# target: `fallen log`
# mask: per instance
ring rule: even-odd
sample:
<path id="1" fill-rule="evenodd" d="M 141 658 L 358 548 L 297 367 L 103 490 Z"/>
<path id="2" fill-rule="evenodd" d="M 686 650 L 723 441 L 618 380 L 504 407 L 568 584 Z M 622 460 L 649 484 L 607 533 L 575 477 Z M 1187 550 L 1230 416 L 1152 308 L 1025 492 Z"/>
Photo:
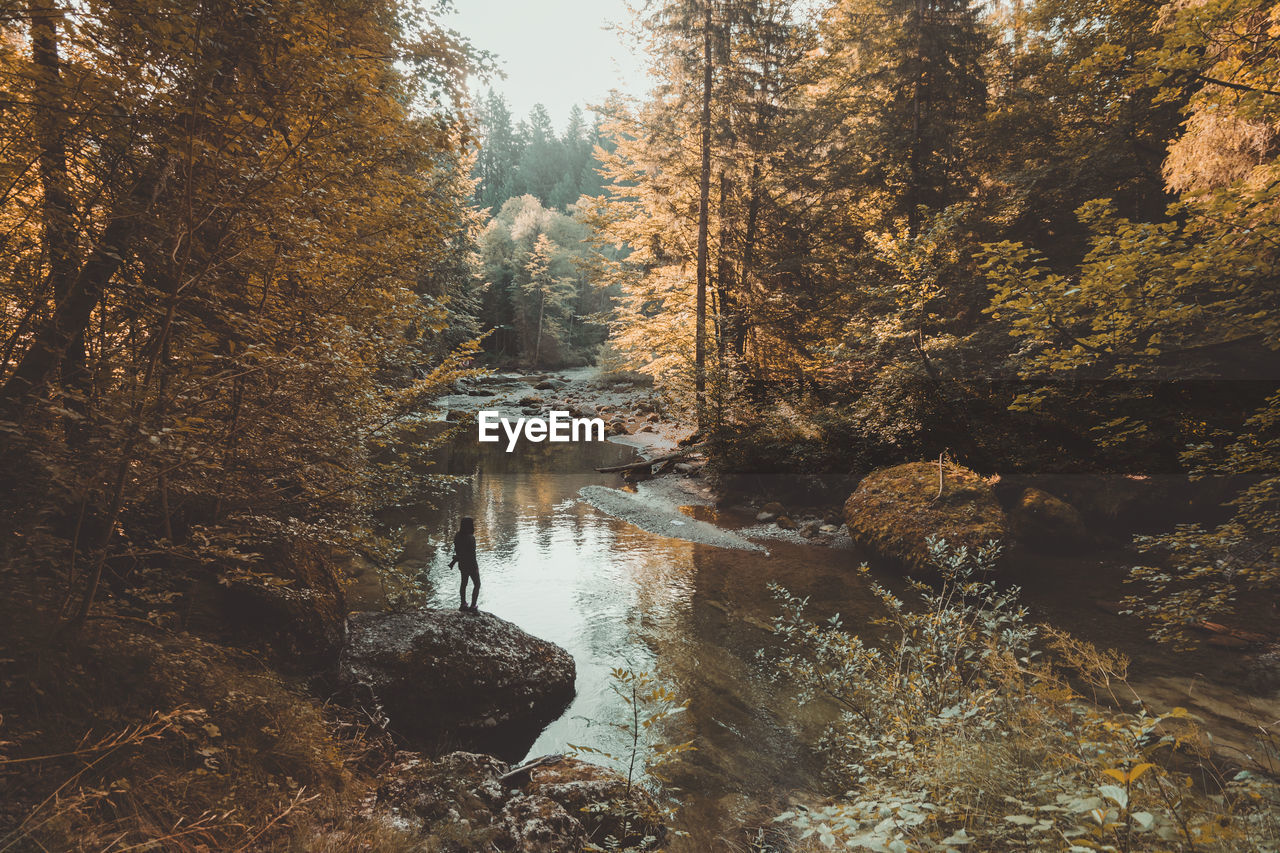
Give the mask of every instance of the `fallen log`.
<path id="1" fill-rule="evenodd" d="M 521 784 L 520 780 L 536 768 L 558 763 L 565 758 L 564 754 L 553 754 L 543 756 L 521 765 L 500 776 L 498 780 L 501 784 L 514 785 Z"/>
<path id="2" fill-rule="evenodd" d="M 643 460 L 627 464 L 596 468 L 595 470 L 600 473 L 613 473 L 637 470 L 668 462 L 673 462 L 695 452 L 696 448 L 688 448 L 681 451 L 647 460 Z"/>

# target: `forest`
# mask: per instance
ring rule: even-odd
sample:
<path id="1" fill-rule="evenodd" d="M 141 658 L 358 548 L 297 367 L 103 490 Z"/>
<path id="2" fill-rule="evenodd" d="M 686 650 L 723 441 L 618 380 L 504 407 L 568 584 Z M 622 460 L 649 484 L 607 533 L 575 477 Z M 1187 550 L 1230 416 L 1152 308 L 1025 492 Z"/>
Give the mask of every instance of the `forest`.
<path id="1" fill-rule="evenodd" d="M 1255 0 L 650 0 L 636 3 L 626 33 L 649 63 L 648 91 L 575 107 L 561 129 L 544 106 L 513 116 L 491 56 L 443 23 L 449 5 L 405 0 L 0 0 L 0 850 L 1102 850 L 1280 850 L 1280 754 L 1274 716 L 1223 748 L 1209 718 L 1142 697 L 1127 660 L 1183 659 L 1271 713 L 1280 680 L 1280 3 Z M 474 434 L 467 402 L 491 398 L 533 415 L 550 401 L 606 419 L 664 474 L 704 488 L 709 514 L 673 515 L 682 530 L 742 513 L 784 535 L 782 556 L 737 556 L 762 600 L 740 644 L 771 659 L 787 702 L 760 711 L 821 768 L 788 787 L 758 789 L 727 770 L 719 784 L 751 801 L 710 824 L 677 815 L 711 809 L 688 781 L 719 755 L 698 727 L 698 681 L 655 651 L 650 669 L 603 666 L 578 659 L 578 695 L 617 694 L 625 704 L 621 782 L 606 743 L 560 744 L 573 772 L 518 768 L 525 754 L 446 723 L 407 735 L 395 687 L 373 695 L 353 656 L 378 636 L 363 611 L 452 610 L 457 578 L 444 565 L 458 514 L 456 461 Z M 1093 595 L 1132 648 L 1074 636 L 1032 614 L 1037 565 L 1107 587 Z M 858 625 L 816 581 L 836 558 L 880 615 Z M 700 543 L 665 560 L 706 579 L 729 558 Z M 574 473 L 625 470 L 632 492 L 650 466 L 585 454 Z M 530 660 L 560 659 L 501 627 L 492 635 Z M 566 502 L 536 494 L 548 525 L 579 501 L 577 483 Z M 814 556 L 791 529 L 853 544 Z M 433 555 L 405 569 L 427 526 Z M 372 577 L 386 600 L 356 607 Z M 531 461 L 519 476 L 560 475 Z"/>

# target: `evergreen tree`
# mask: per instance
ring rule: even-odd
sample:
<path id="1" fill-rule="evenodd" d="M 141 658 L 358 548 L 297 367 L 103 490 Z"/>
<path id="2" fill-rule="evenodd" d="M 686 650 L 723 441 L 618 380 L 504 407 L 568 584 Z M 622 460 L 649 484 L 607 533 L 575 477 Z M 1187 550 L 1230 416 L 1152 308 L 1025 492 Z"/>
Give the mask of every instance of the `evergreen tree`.
<path id="1" fill-rule="evenodd" d="M 480 207 L 496 211 L 509 198 L 515 194 L 516 172 L 521 153 L 520 142 L 512 125 L 510 111 L 503 97 L 491 90 L 486 95 L 478 112 L 477 120 L 481 141 L 473 174 L 476 179 L 475 200 Z"/>

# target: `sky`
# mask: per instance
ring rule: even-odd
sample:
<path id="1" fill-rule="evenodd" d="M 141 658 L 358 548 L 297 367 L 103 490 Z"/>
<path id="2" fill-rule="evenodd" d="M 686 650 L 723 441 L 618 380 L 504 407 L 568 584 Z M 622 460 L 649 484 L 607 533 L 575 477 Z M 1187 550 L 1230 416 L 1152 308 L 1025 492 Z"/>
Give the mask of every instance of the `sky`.
<path id="1" fill-rule="evenodd" d="M 505 95 L 515 117 L 524 118 L 536 102 L 547 106 L 555 127 L 562 130 L 572 105 L 601 102 L 613 87 L 638 96 L 647 90 L 643 59 L 633 54 L 619 33 L 605 30 L 608 23 L 626 24 L 630 19 L 624 0 L 454 0 L 455 11 L 442 17 L 441 23 L 469 38 L 476 47 L 494 53 L 507 78 L 472 83 L 477 95 L 490 85 Z"/>

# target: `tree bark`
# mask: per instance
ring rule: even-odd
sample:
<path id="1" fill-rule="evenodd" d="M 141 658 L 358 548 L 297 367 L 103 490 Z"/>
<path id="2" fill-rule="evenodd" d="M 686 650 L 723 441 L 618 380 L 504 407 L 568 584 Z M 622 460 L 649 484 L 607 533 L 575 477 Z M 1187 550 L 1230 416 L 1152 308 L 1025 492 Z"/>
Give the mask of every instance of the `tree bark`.
<path id="1" fill-rule="evenodd" d="M 39 149 L 38 162 L 42 194 L 42 222 L 49 262 L 49 279 L 56 303 L 65 296 L 78 269 L 75 211 L 66 151 L 68 132 L 67 114 L 58 43 L 58 23 L 62 18 L 62 12 L 54 6 L 28 5 L 34 80 L 35 126 Z"/>
<path id="2" fill-rule="evenodd" d="M 719 203 L 717 209 L 719 224 L 716 283 L 717 309 L 715 313 L 716 349 L 723 365 L 726 347 L 729 317 L 733 297 L 731 295 L 733 272 L 729 257 L 728 247 L 730 242 L 729 221 L 727 210 L 730 180 L 723 168 L 719 173 Z"/>
<path id="3" fill-rule="evenodd" d="M 600 473 L 616 473 L 642 469 L 666 462 L 677 460 L 698 451 L 698 446 L 693 446 L 677 452 L 657 457 L 652 459 L 612 466 L 596 468 L 595 470 Z"/>
<path id="4" fill-rule="evenodd" d="M 38 163 L 42 197 L 42 224 L 49 271 L 47 280 L 55 308 L 65 299 L 73 284 L 80 264 L 78 245 L 77 213 L 68 162 L 67 147 L 69 136 L 68 107 L 60 57 L 58 27 L 63 18 L 63 11 L 55 6 L 30 3 L 28 7 L 33 68 L 36 136 L 39 150 Z M 85 359 L 85 335 L 83 331 L 69 341 L 62 369 L 65 385 L 87 395 L 89 382 Z M 68 435 L 74 431 L 73 421 L 68 419 Z M 81 409 L 80 402 L 72 400 L 71 405 Z"/>
<path id="5" fill-rule="evenodd" d="M 918 235 L 921 223 L 919 207 L 921 202 L 921 175 L 923 156 L 922 121 L 923 76 L 924 72 L 924 31 L 927 0 L 915 0 L 915 54 L 911 69 L 912 85 L 911 124 L 911 136 L 908 169 L 908 184 L 906 196 L 908 235 L 913 238 Z"/>
<path id="6" fill-rule="evenodd" d="M 754 274 L 754 253 L 757 236 L 760 205 L 760 155 L 757 151 L 753 157 L 748 196 L 747 218 L 744 236 L 740 286 L 741 294 L 736 315 L 732 322 L 732 336 L 734 353 L 740 361 L 745 358 L 745 350 L 747 321 L 745 305 L 750 305 L 751 289 L 751 281 Z"/>
<path id="7" fill-rule="evenodd" d="M 713 72 L 712 67 L 712 0 L 704 0 L 703 29 L 703 84 L 700 126 L 701 138 L 700 195 L 698 230 L 695 353 L 695 389 L 698 431 L 703 431 L 706 426 L 706 318 L 708 275 L 708 244 L 711 159 L 711 107 Z"/>

